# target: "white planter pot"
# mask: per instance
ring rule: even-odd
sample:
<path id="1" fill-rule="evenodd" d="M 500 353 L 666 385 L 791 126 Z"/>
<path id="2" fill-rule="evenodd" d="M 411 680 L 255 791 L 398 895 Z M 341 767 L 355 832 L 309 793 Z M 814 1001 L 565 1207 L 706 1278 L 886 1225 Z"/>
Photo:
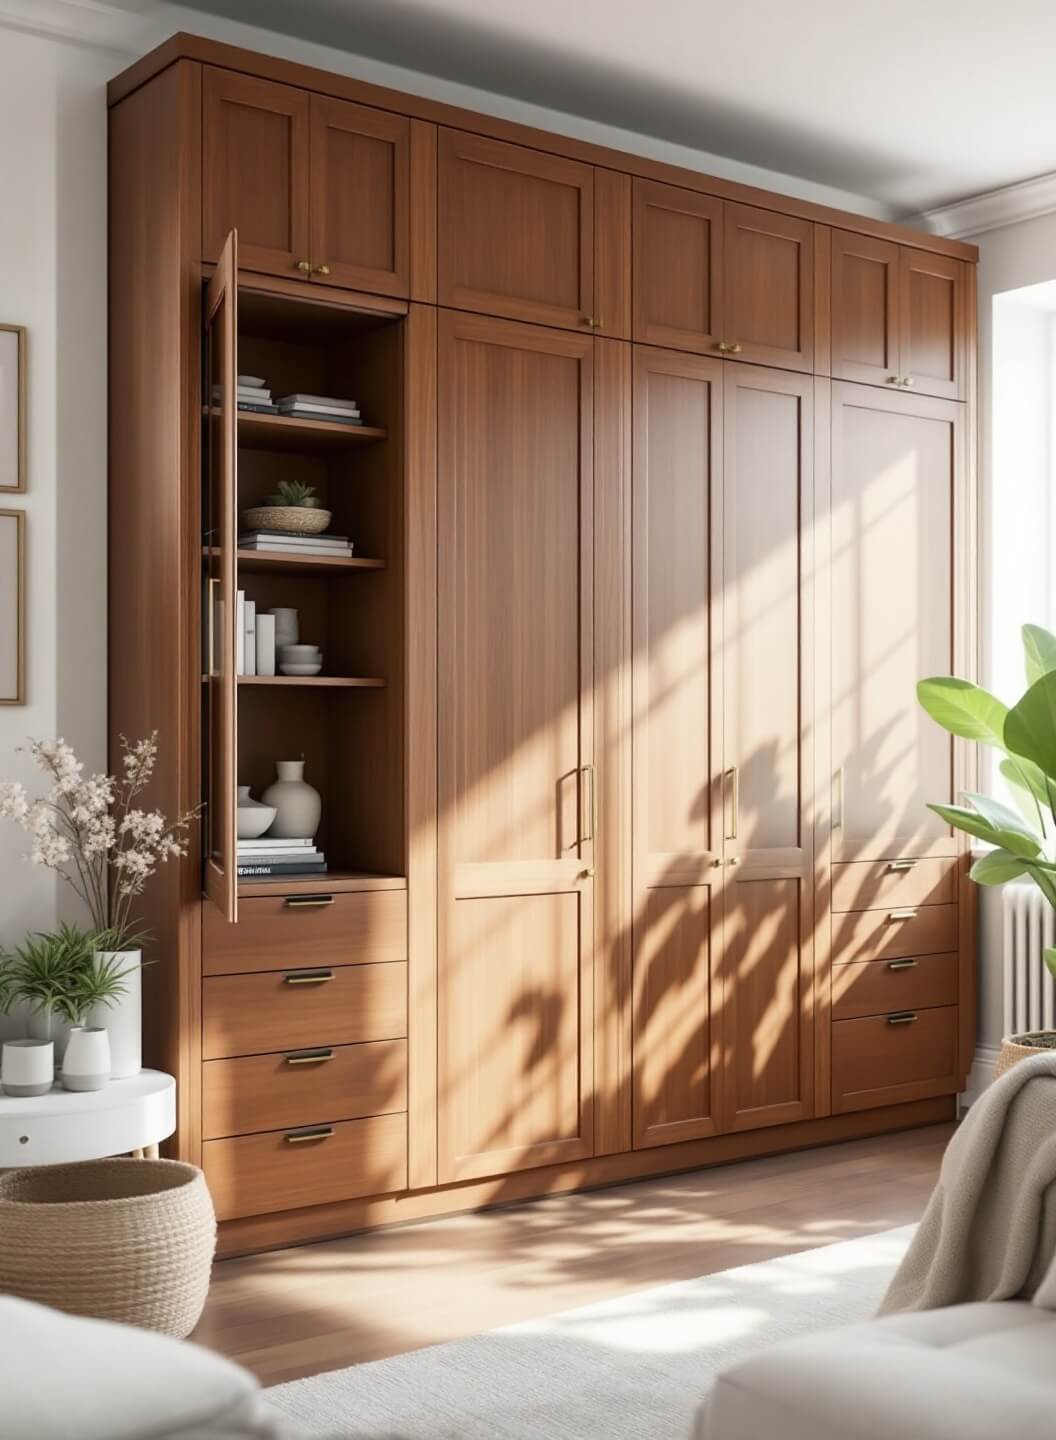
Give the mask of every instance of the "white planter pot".
<path id="1" fill-rule="evenodd" d="M 46 1094 L 51 1089 L 54 1079 L 54 1047 L 51 1041 L 25 1039 L 4 1042 L 0 1064 L 0 1077 L 5 1093 L 14 1097 L 30 1097 Z"/>
<path id="2" fill-rule="evenodd" d="M 73 1092 L 101 1090 L 111 1078 L 111 1055 L 108 1034 L 104 1027 L 86 1026 L 76 1026 L 71 1029 L 68 1041 L 61 1076 L 63 1088 Z"/>
<path id="3" fill-rule="evenodd" d="M 141 982 L 142 951 L 136 950 L 121 952 L 96 952 L 96 962 L 117 961 L 119 971 L 126 972 L 122 981 L 126 992 L 110 1004 L 99 1004 L 92 1007 L 87 1016 L 89 1026 L 104 1028 L 108 1031 L 111 1057 L 110 1074 L 113 1079 L 129 1078 L 139 1073 L 142 1067 Z"/>
<path id="4" fill-rule="evenodd" d="M 34 1009 L 29 1012 L 26 1022 L 26 1031 L 30 1039 L 41 1041 L 51 1041 L 54 1045 L 54 1060 L 56 1067 L 61 1066 L 71 1028 L 71 1022 L 60 1018 L 55 1012 L 43 1009 Z"/>

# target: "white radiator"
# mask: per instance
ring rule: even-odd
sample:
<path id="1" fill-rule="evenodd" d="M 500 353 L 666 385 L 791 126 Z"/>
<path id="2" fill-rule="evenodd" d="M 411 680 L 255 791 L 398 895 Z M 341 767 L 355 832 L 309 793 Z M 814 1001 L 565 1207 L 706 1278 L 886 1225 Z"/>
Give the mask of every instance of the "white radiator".
<path id="1" fill-rule="evenodd" d="M 1008 883 L 1003 889 L 1004 969 L 1003 1018 L 1005 1035 L 1056 1027 L 1056 983 L 1045 966 L 1042 954 L 1043 948 L 1056 945 L 1056 915 L 1033 883 Z"/>

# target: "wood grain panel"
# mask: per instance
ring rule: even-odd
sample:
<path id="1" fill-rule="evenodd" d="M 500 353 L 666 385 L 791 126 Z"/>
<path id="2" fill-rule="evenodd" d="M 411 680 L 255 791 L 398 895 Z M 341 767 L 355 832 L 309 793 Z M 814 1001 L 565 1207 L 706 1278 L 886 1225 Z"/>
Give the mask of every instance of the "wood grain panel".
<path id="1" fill-rule="evenodd" d="M 838 1020 L 869 1017 L 892 1012 L 956 1005 L 958 994 L 957 959 L 955 952 L 883 961 L 869 961 L 833 966 L 833 1019 Z"/>
<path id="2" fill-rule="evenodd" d="M 837 1021 L 833 1023 L 833 1111 L 838 1113 L 953 1093 L 957 1090 L 957 1008 L 953 1006 L 909 1012 L 916 1017 L 905 1023 L 892 1023 L 891 1016 Z"/>
<path id="3" fill-rule="evenodd" d="M 722 339 L 741 346 L 737 359 L 810 373 L 814 365 L 814 227 L 807 222 L 769 210 L 727 203 L 724 208 L 724 253 L 722 309 Z"/>
<path id="4" fill-rule="evenodd" d="M 900 249 L 894 243 L 835 228 L 831 234 L 831 372 L 834 378 L 877 384 L 890 384 L 900 375 L 899 328 Z"/>
<path id="5" fill-rule="evenodd" d="M 438 299 L 443 305 L 580 330 L 594 314 L 594 185 L 592 168 L 554 156 L 442 128 L 438 140 Z"/>
<path id="6" fill-rule="evenodd" d="M 437 127 L 422 120 L 412 120 L 410 128 L 410 291 L 412 300 L 435 304 L 437 279 Z"/>
<path id="7" fill-rule="evenodd" d="M 203 971 L 208 975 L 296 968 L 400 961 L 407 959 L 407 894 L 401 890 L 386 890 L 328 896 L 328 891 L 306 896 L 255 898 L 241 901 L 238 924 L 229 924 L 214 906 L 204 912 Z M 332 899 L 325 905 L 305 904 L 305 900 Z"/>
<path id="8" fill-rule="evenodd" d="M 319 983 L 290 983 L 282 972 L 209 977 L 203 983 L 202 1057 L 206 1060 L 407 1037 L 407 965 L 401 962 L 379 965 L 337 967 L 319 972 L 330 977 Z M 290 976 L 304 976 L 304 971 L 290 971 Z"/>
<path id="9" fill-rule="evenodd" d="M 216 261 L 229 231 L 238 230 L 241 267 L 288 276 L 299 274 L 298 263 L 309 259 L 309 96 L 305 91 L 231 71 L 206 66 L 203 75 L 203 258 Z"/>
<path id="10" fill-rule="evenodd" d="M 928 905 L 915 910 L 911 907 L 847 913 L 833 916 L 833 962 L 837 963 L 886 959 L 951 951 L 957 948 L 958 918 L 957 905 Z"/>
<path id="11" fill-rule="evenodd" d="M 963 288 L 966 280 L 964 263 L 945 256 L 933 256 L 901 246 L 900 253 L 900 287 L 899 330 L 901 347 L 900 366 L 901 375 L 921 392 L 955 400 L 964 400 L 966 392 Z"/>
<path id="12" fill-rule="evenodd" d="M 722 202 L 709 196 L 637 178 L 633 184 L 633 338 L 638 342 L 706 354 L 715 351 L 722 322 L 723 266 Z"/>
<path id="13" fill-rule="evenodd" d="M 207 1141 L 203 1147 L 203 1167 L 219 1221 L 266 1214 L 307 1206 L 329 1204 L 362 1196 L 390 1194 L 406 1188 L 406 1116 L 391 1114 L 334 1124 L 328 1137 L 292 1144 L 286 1137 L 295 1130 Z"/>
<path id="14" fill-rule="evenodd" d="M 406 1111 L 407 1044 L 402 1039 L 353 1045 L 289 1051 L 277 1054 L 207 1061 L 203 1067 L 203 1137 L 209 1139 Z"/>
<path id="15" fill-rule="evenodd" d="M 410 122 L 405 118 L 313 94 L 310 109 L 311 187 L 310 256 L 314 274 L 324 276 L 329 284 L 399 296 L 409 295 L 410 283 Z"/>
<path id="16" fill-rule="evenodd" d="M 854 862 L 834 865 L 832 875 L 831 908 L 835 911 L 844 911 L 955 903 L 957 896 L 957 865 L 954 859 L 923 859 L 888 862 Z"/>
<path id="17" fill-rule="evenodd" d="M 632 270 L 631 176 L 609 170 L 597 169 L 594 176 L 595 212 L 595 317 L 597 334 L 628 340 L 631 336 L 631 280 Z"/>

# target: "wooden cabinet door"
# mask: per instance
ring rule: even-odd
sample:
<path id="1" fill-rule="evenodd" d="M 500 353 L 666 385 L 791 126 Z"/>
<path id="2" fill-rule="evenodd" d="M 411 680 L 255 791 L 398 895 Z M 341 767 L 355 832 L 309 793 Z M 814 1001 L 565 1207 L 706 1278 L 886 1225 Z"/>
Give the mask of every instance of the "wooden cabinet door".
<path id="1" fill-rule="evenodd" d="M 724 207 L 724 245 L 722 342 L 737 348 L 728 352 L 741 360 L 811 373 L 814 362 L 814 297 L 813 224 L 797 218 L 729 202 Z"/>
<path id="2" fill-rule="evenodd" d="M 594 319 L 594 201 L 592 168 L 568 159 L 453 130 L 438 131 L 438 298 L 441 305 L 567 328 L 589 330 Z"/>
<path id="3" fill-rule="evenodd" d="M 309 95 L 298 89 L 226 70 L 205 67 L 203 79 L 203 258 L 217 261 L 229 231 L 238 230 L 240 267 L 285 276 L 301 274 L 309 256 Z"/>
<path id="4" fill-rule="evenodd" d="M 813 1112 L 813 597 L 813 380 L 771 369 L 725 366 L 722 510 L 722 621 L 716 630 L 721 650 L 724 869 L 722 930 L 724 1093 L 724 1129 L 743 1129 L 807 1119 Z"/>
<path id="5" fill-rule="evenodd" d="M 438 912 L 438 1179 L 449 1182 L 581 1158 L 593 1153 L 593 857 L 592 376 L 593 342 L 590 337 L 441 310 L 439 332 L 438 603 Z"/>
<path id="6" fill-rule="evenodd" d="M 689 190 L 636 178 L 633 183 L 633 340 L 704 354 L 716 353 L 721 336 L 721 304 L 723 273 L 723 208 L 721 200 Z"/>
<path id="7" fill-rule="evenodd" d="M 966 341 L 965 303 L 966 267 L 962 261 L 902 246 L 901 250 L 899 295 L 900 375 L 904 386 L 914 388 L 924 393 L 957 400 L 965 399 Z"/>
<path id="8" fill-rule="evenodd" d="M 700 1138 L 715 1133 L 719 1118 L 719 980 L 711 961 L 721 876 L 721 795 L 717 779 L 720 687 L 712 680 L 718 654 L 710 644 L 718 569 L 715 555 L 721 514 L 722 361 L 638 347 L 634 356 L 634 451 L 632 513 L 633 668 L 632 672 L 633 872 L 633 1139 L 636 1148 Z"/>
<path id="9" fill-rule="evenodd" d="M 237 755 L 237 684 L 235 676 L 237 500 L 237 460 L 236 415 L 238 239 L 234 233 L 228 236 L 208 286 L 204 309 L 205 336 L 203 373 L 206 417 L 204 443 L 204 505 L 209 546 L 204 575 L 203 610 L 206 634 L 202 669 L 206 675 L 203 756 L 206 803 L 204 819 L 204 890 L 229 922 L 237 921 L 236 785 Z"/>
<path id="10" fill-rule="evenodd" d="M 830 538 L 825 577 L 831 639 L 821 667 L 831 715 L 832 775 L 831 815 L 833 860 L 956 855 L 958 847 L 953 833 L 925 807 L 928 801 L 954 801 L 953 742 L 914 702 L 918 679 L 958 672 L 955 638 L 958 533 L 963 525 L 964 407 L 956 402 L 838 382 L 832 386 L 831 481 L 817 503 L 826 510 Z"/>
<path id="11" fill-rule="evenodd" d="M 899 330 L 900 248 L 897 244 L 833 228 L 831 235 L 831 371 L 833 378 L 894 386 L 900 377 Z"/>
<path id="12" fill-rule="evenodd" d="M 410 123 L 407 118 L 315 94 L 311 98 L 311 219 L 310 254 L 313 274 L 332 284 L 375 293 L 403 296 L 409 294 L 410 264 L 409 178 Z"/>

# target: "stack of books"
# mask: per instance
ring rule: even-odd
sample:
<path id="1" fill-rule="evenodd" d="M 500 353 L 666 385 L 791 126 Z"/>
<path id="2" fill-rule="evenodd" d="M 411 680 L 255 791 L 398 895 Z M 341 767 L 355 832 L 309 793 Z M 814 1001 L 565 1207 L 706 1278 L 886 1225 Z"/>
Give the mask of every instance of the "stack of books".
<path id="1" fill-rule="evenodd" d="M 237 840 L 237 871 L 239 878 L 250 879 L 284 878 L 300 875 L 325 874 L 328 868 L 324 852 L 316 848 L 311 838 L 300 839 L 261 838 Z"/>
<path id="2" fill-rule="evenodd" d="M 281 415 L 305 419 L 312 419 L 354 425 L 363 425 L 358 403 L 350 400 L 307 393 L 298 392 L 280 398 L 277 402 L 278 411 Z"/>
<path id="3" fill-rule="evenodd" d="M 262 553 L 295 554 L 310 556 L 330 556 L 348 558 L 353 555 L 353 544 L 347 536 L 328 533 L 315 534 L 278 530 L 242 532 L 238 538 L 238 548 Z"/>
<path id="4" fill-rule="evenodd" d="M 244 591 L 238 590 L 236 595 L 235 673 L 240 676 L 275 676 L 276 669 L 275 616 L 266 612 L 258 615 L 256 602 L 247 599 Z M 218 624 L 222 624 L 222 612 L 218 617 Z"/>
<path id="5" fill-rule="evenodd" d="M 264 380 L 259 377 L 247 376 L 237 376 L 236 409 L 257 413 L 274 414 L 278 413 L 278 407 L 273 401 L 271 391 Z M 213 402 L 218 405 L 222 397 L 222 386 L 213 385 Z"/>

